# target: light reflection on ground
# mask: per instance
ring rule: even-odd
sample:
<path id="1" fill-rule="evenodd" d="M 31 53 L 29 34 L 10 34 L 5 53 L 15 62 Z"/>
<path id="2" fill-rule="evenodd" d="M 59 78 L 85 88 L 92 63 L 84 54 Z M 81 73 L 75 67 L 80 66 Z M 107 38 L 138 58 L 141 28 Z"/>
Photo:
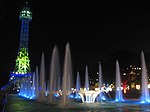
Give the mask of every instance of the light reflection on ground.
<path id="1" fill-rule="evenodd" d="M 61 107 L 57 104 L 52 104 L 40 103 L 33 100 L 27 100 L 16 95 L 9 95 L 8 100 L 6 106 L 5 112 L 150 112 L 150 104 L 144 104 L 136 103 L 136 101 L 129 101 L 122 103 L 107 102 L 95 103 L 82 103 L 72 102 L 66 107 Z"/>

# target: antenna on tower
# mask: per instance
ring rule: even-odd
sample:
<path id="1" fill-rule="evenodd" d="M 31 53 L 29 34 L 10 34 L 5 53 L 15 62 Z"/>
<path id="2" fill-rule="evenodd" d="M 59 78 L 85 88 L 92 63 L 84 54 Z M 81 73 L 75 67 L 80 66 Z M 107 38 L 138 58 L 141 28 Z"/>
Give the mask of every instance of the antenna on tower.
<path id="1" fill-rule="evenodd" d="M 28 6 L 28 2 L 26 1 L 25 5 L 26 4 L 25 6 L 27 7 Z"/>

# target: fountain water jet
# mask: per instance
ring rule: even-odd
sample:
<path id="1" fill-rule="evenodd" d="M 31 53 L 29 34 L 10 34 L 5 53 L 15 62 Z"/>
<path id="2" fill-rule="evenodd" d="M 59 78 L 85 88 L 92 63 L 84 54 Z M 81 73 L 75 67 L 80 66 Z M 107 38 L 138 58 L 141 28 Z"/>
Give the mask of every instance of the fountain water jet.
<path id="1" fill-rule="evenodd" d="M 81 86 L 80 83 L 80 78 L 79 71 L 77 72 L 76 85 L 76 89 L 74 98 L 76 99 L 80 99 L 81 98 L 79 94 L 78 94 L 80 91 Z"/>
<path id="2" fill-rule="evenodd" d="M 58 81 L 57 90 L 60 91 L 61 89 L 61 79 L 59 75 Z"/>
<path id="3" fill-rule="evenodd" d="M 57 92 L 55 91 L 60 89 L 60 87 L 58 89 L 58 86 L 60 86 L 60 79 L 59 80 L 60 76 L 60 70 L 59 59 L 59 55 L 57 46 L 54 46 L 53 53 L 52 51 L 52 56 L 50 68 L 49 81 L 50 81 L 49 90 L 49 98 L 48 102 L 52 102 L 53 100 L 54 92 Z"/>
<path id="4" fill-rule="evenodd" d="M 18 95 L 31 99 L 35 98 L 35 73 L 33 73 L 32 77 L 26 77 L 22 78 L 22 80 L 20 86 L 20 90 Z"/>
<path id="5" fill-rule="evenodd" d="M 117 59 L 116 62 L 116 96 L 115 101 L 120 102 L 120 101 L 124 101 L 121 88 L 121 83 L 120 70 L 119 63 Z"/>
<path id="6" fill-rule="evenodd" d="M 65 52 L 64 67 L 63 71 L 62 86 L 62 106 L 66 106 L 68 102 L 68 98 L 67 97 L 70 93 L 71 91 L 70 90 L 73 84 L 72 75 L 72 68 L 71 57 L 70 46 L 68 42 L 66 45 Z"/>
<path id="7" fill-rule="evenodd" d="M 36 66 L 36 72 L 35 70 L 36 77 L 36 81 L 34 82 L 36 82 L 35 86 L 36 98 L 37 99 L 39 99 L 39 79 L 38 66 Z"/>
<path id="8" fill-rule="evenodd" d="M 104 91 L 101 91 L 102 86 L 103 82 L 102 77 L 102 70 L 101 63 L 99 63 L 99 89 L 100 91 L 99 96 L 99 100 L 105 100 L 105 98 L 103 92 Z"/>
<path id="9" fill-rule="evenodd" d="M 141 53 L 141 59 L 142 73 L 142 93 L 141 102 L 144 103 L 150 103 L 150 97 L 148 87 L 148 82 L 147 71 L 146 66 L 145 59 L 143 51 Z"/>
<path id="10" fill-rule="evenodd" d="M 40 70 L 40 83 L 39 81 L 40 85 L 39 98 L 38 100 L 43 102 L 44 100 L 45 102 L 45 88 L 46 90 L 45 83 L 45 66 L 44 57 L 44 53 L 42 53 L 41 61 Z"/>
<path id="11" fill-rule="evenodd" d="M 32 96 L 30 97 L 35 98 L 36 94 L 35 93 L 35 83 L 36 85 L 35 81 L 36 83 L 35 75 L 36 75 L 34 71 L 32 79 L 32 89 L 31 87 L 32 91 Z"/>
<path id="12" fill-rule="evenodd" d="M 88 90 L 89 90 L 89 80 L 88 71 L 88 67 L 86 65 L 85 76 L 85 89 Z"/>
<path id="13" fill-rule="evenodd" d="M 80 77 L 79 72 L 77 72 L 77 76 L 76 83 L 76 90 L 77 92 L 80 91 L 81 86 L 80 83 Z"/>

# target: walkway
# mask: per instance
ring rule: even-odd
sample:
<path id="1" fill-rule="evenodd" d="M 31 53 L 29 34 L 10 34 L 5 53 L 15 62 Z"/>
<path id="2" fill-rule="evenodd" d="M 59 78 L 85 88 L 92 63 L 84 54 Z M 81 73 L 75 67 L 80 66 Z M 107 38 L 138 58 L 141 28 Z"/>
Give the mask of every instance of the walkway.
<path id="1" fill-rule="evenodd" d="M 62 108 L 58 107 L 58 105 L 51 104 L 50 106 L 50 104 L 40 103 L 33 100 L 31 100 L 25 99 L 17 95 L 11 94 L 10 96 L 9 94 L 6 105 L 5 112 L 79 112 L 79 110 L 77 109 L 74 110 L 73 108 Z"/>
<path id="2" fill-rule="evenodd" d="M 59 107 L 59 105 L 57 104 L 52 104 L 40 103 L 34 100 L 30 100 L 20 97 L 17 95 L 12 95 L 12 94 L 8 96 L 7 102 L 5 107 L 5 111 L 3 112 L 150 112 L 150 104 L 143 104 L 133 101 L 128 101 L 123 103 L 116 102 L 118 103 L 113 102 L 91 103 L 77 103 L 73 102 L 72 104 L 70 101 L 69 105 L 66 106 L 68 107 Z"/>

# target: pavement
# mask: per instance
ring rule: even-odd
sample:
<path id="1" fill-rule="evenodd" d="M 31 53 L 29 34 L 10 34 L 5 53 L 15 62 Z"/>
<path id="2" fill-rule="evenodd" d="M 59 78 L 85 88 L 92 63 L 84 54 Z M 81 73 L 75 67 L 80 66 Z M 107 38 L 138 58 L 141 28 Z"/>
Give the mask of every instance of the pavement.
<path id="1" fill-rule="evenodd" d="M 78 112 L 81 110 L 77 110 L 72 108 L 57 107 L 60 106 L 55 104 L 50 104 L 38 102 L 36 100 L 32 100 L 26 99 L 17 95 L 18 94 L 9 94 L 7 98 L 7 102 L 6 103 L 4 112 Z"/>

